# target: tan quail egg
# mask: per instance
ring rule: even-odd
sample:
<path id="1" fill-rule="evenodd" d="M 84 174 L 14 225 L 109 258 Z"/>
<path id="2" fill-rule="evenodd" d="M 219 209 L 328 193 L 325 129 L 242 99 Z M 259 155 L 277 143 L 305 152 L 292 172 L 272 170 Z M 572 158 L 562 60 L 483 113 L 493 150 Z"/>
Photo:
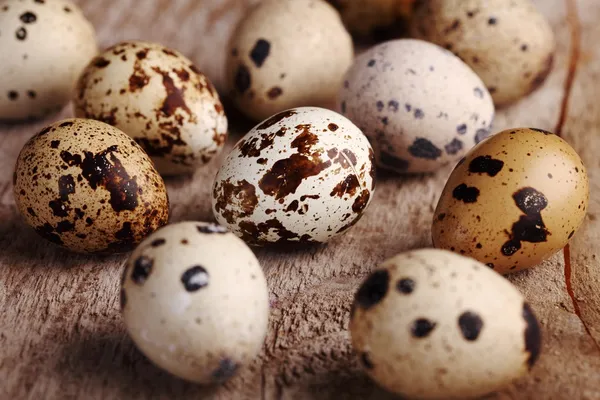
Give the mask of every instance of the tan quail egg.
<path id="1" fill-rule="evenodd" d="M 288 110 L 275 115 L 258 125 L 239 141 L 218 172 L 214 182 L 212 202 L 214 214 L 219 223 L 226 226 L 234 233 L 253 245 L 324 242 L 345 231 L 358 221 L 373 197 L 375 178 L 372 150 L 367 139 L 357 127 L 344 117 L 330 110 L 311 107 L 303 107 Z"/>
<path id="2" fill-rule="evenodd" d="M 231 40 L 227 63 L 227 79 L 233 99 L 243 113 L 255 120 L 262 120 L 280 111 L 299 106 L 330 106 L 334 104 L 336 94 L 342 82 L 343 75 L 352 62 L 353 48 L 351 37 L 344 27 L 338 13 L 332 6 L 321 0 L 264 0 L 242 20 Z"/>
<path id="3" fill-rule="evenodd" d="M 357 292 L 351 314 L 350 329 L 353 346 L 366 373 L 384 388 L 408 398 L 431 399 L 461 399 L 478 397 L 502 388 L 528 372 L 538 358 L 541 345 L 541 331 L 532 309 L 513 285 L 484 265 L 472 259 L 443 250 L 423 249 L 398 255 L 386 261 L 365 280 Z"/>
<path id="4" fill-rule="evenodd" d="M 140 350 L 158 366 L 181 378 L 201 383 L 220 383 L 234 376 L 240 367 L 250 362 L 261 350 L 266 334 L 269 311 L 269 294 L 264 274 L 254 254 L 241 240 L 220 226 L 201 222 L 183 222 L 170 225 L 156 232 L 144 241 L 131 256 L 123 273 L 121 295 L 121 306 L 127 330 Z"/>
<path id="5" fill-rule="evenodd" d="M 78 83 L 75 105 L 76 115 L 100 120 L 115 126 L 134 138 L 152 158 L 159 172 L 163 175 L 190 174 L 209 161 L 222 150 L 227 136 L 227 120 L 218 94 L 211 82 L 181 53 L 158 44 L 138 41 L 121 43 L 108 49 L 92 60 L 83 73 Z"/>
<path id="6" fill-rule="evenodd" d="M 438 46 L 419 40 L 401 39 L 383 43 L 369 50 L 358 57 L 346 75 L 344 84 L 340 91 L 338 99 L 341 112 L 358 126 L 369 138 L 374 148 L 378 165 L 383 168 L 402 173 L 432 172 L 447 164 L 456 162 L 473 146 L 488 135 L 494 115 L 494 107 L 491 97 L 483 83 L 471 69 L 453 54 Z"/>
<path id="7" fill-rule="evenodd" d="M 550 24 L 530 0 L 482 0 L 448 1 L 426 0 L 418 2 L 414 14 L 412 32 L 415 37 L 430 41 L 451 50 L 468 64 L 482 79 L 492 96 L 496 105 L 503 106 L 516 101 L 538 88 L 545 80 L 552 68 L 555 49 L 555 38 Z"/>
<path id="8" fill-rule="evenodd" d="M 0 0 L 0 89 L 0 120 L 19 120 L 41 117 L 60 110 L 70 101 L 77 78 L 87 63 L 97 52 L 97 48 L 94 28 L 75 4 L 66 0 Z"/>
<path id="9" fill-rule="evenodd" d="M 359 36 L 367 36 L 401 25 L 410 17 L 415 0 L 327 0 L 340 12 L 346 27 L 353 33 Z"/>
<path id="10" fill-rule="evenodd" d="M 535 266 L 564 247 L 582 224 L 586 213 L 589 197 L 589 182 L 585 166 L 576 152 L 566 141 L 547 131 L 531 128 L 505 130 L 491 137 L 473 149 L 451 174 L 441 195 L 434 215 L 432 231 L 434 247 L 451 250 L 474 258 L 503 274 Z"/>
<path id="11" fill-rule="evenodd" d="M 51 124 L 29 140 L 21 151 L 14 172 L 14 194 L 17 207 L 27 223 L 46 239 L 76 252 L 94 252 L 112 253 L 128 251 L 152 232 L 167 223 L 169 211 L 167 192 L 163 181 L 145 152 L 129 137 L 114 127 L 98 121 L 82 119 L 67 119 Z"/>

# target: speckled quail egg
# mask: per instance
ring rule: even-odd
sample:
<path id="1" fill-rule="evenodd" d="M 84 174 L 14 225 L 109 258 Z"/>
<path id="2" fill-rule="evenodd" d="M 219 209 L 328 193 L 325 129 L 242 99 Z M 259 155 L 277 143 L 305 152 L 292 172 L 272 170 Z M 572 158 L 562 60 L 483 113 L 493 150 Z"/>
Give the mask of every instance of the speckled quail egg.
<path id="1" fill-rule="evenodd" d="M 358 57 L 346 75 L 345 82 L 338 99 L 341 112 L 356 124 L 371 140 L 379 166 L 401 173 L 432 172 L 444 165 L 457 161 L 473 146 L 488 135 L 494 115 L 494 106 L 490 95 L 482 82 L 470 68 L 454 55 L 440 47 L 420 40 L 402 39 L 380 44 Z"/>
<path id="2" fill-rule="evenodd" d="M 233 99 L 243 113 L 255 120 L 262 120 L 280 111 L 299 106 L 332 106 L 335 102 L 335 97 L 342 82 L 343 76 L 353 59 L 353 45 L 350 35 L 345 29 L 338 13 L 332 6 L 321 0 L 265 0 L 249 13 L 241 23 L 231 39 L 227 63 L 227 78 Z"/>
<path id="3" fill-rule="evenodd" d="M 403 25 L 404 21 L 410 17 L 415 0 L 326 0 L 339 10 L 346 27 L 353 33 L 359 36 L 366 36 L 393 28 L 397 25 Z"/>
<path id="4" fill-rule="evenodd" d="M 114 127 L 98 121 L 82 119 L 67 119 L 55 123 L 45 128 L 26 143 L 17 160 L 14 175 L 14 194 L 17 206 L 25 220 L 38 234 L 52 242 L 77 252 L 93 252 L 112 253 L 129 251 L 151 233 L 167 223 L 169 211 L 167 192 L 163 181 L 145 152 L 129 137 Z"/>
<path id="5" fill-rule="evenodd" d="M 97 119 L 118 127 L 137 141 L 152 158 L 160 174 L 169 175 L 193 173 L 198 167 L 208 162 L 222 150 L 227 136 L 227 120 L 218 94 L 209 80 L 188 59 L 178 52 L 155 43 L 134 41 L 121 43 L 108 49 L 90 62 L 78 82 L 75 110 L 78 116 Z"/>
<path id="6" fill-rule="evenodd" d="M 535 266 L 565 246 L 581 225 L 585 217 L 589 196 L 589 184 L 586 169 L 581 159 L 572 147 L 560 137 L 543 130 L 530 128 L 505 130 L 491 137 L 473 149 L 452 173 L 441 195 L 434 215 L 432 233 L 434 246 L 467 255 L 481 261 L 502 274 Z"/>
<path id="7" fill-rule="evenodd" d="M 231 231 L 252 245 L 324 242 L 345 231 L 357 222 L 372 199 L 375 181 L 375 174 L 372 150 L 367 139 L 357 127 L 344 117 L 330 110 L 309 107 L 288 110 L 275 115 L 258 125 L 239 141 L 218 172 L 214 183 L 212 201 L 214 214 L 219 223 L 228 226 Z"/>
<path id="8" fill-rule="evenodd" d="M 58 111 L 70 101 L 77 78 L 87 63 L 97 52 L 97 48 L 94 29 L 78 7 L 66 0 L 0 0 L 0 89 L 0 120 L 19 120 L 42 117 L 47 114 Z"/>
<path id="9" fill-rule="evenodd" d="M 552 68 L 555 46 L 555 40 L 551 26 L 546 19 L 529 0 L 491 0 L 439 1 L 428 0 L 418 2 L 413 19 L 412 32 L 414 36 L 443 46 L 452 51 L 464 60 L 482 79 L 492 96 L 496 105 L 502 106 L 512 103 L 533 91 L 543 83 Z"/>
<path id="10" fill-rule="evenodd" d="M 127 330 L 140 350 L 158 366 L 181 378 L 201 383 L 220 383 L 235 375 L 239 367 L 251 361 L 261 350 L 266 334 L 269 311 L 268 287 L 262 270 L 252 251 L 238 238 L 221 226 L 198 222 L 183 222 L 165 227 L 147 238 L 130 257 L 123 274 L 121 296 L 121 306 Z"/>
<path id="11" fill-rule="evenodd" d="M 353 346 L 365 371 L 379 384 L 392 392 L 412 398 L 429 399 L 470 398 L 483 395 L 499 389 L 528 372 L 538 358 L 541 345 L 540 327 L 530 307 L 516 288 L 505 279 L 477 261 L 444 250 L 424 249 L 401 254 L 386 261 L 367 278 L 357 292 L 351 314 L 350 329 Z"/>

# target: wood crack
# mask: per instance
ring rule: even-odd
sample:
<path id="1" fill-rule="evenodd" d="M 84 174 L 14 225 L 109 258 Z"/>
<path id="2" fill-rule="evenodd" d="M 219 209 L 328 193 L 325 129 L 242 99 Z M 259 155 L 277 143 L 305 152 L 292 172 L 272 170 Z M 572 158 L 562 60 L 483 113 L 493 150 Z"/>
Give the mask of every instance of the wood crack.
<path id="1" fill-rule="evenodd" d="M 581 26 L 578 14 L 576 0 L 565 0 L 567 11 L 567 22 L 570 30 L 571 42 L 571 49 L 567 74 L 564 85 L 564 94 L 562 99 L 559 117 L 555 130 L 556 135 L 562 138 L 564 128 L 568 114 L 569 103 L 579 63 L 581 50 Z M 566 289 L 569 296 L 572 302 L 575 313 L 581 322 L 587 334 L 591 339 L 598 350 L 600 350 L 600 344 L 596 341 L 583 317 L 573 289 L 571 280 L 572 270 L 570 248 L 568 243 L 563 250 L 564 262 L 564 273 Z"/>

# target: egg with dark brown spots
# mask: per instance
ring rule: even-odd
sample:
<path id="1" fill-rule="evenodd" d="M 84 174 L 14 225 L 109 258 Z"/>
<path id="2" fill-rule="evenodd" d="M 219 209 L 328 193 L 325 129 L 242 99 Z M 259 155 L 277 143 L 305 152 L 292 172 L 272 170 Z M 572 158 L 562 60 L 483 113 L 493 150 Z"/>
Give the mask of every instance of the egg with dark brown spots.
<path id="1" fill-rule="evenodd" d="M 353 347 L 364 370 L 373 380 L 391 392 L 410 398 L 429 399 L 461 399 L 479 397 L 507 386 L 514 380 L 527 374 L 539 357 L 541 346 L 541 330 L 533 311 L 515 286 L 480 262 L 445 250 L 423 249 L 398 255 L 386 261 L 374 270 L 357 291 L 352 309 L 349 326 Z"/>
<path id="2" fill-rule="evenodd" d="M 357 58 L 347 73 L 338 97 L 338 109 L 364 131 L 373 145 L 378 165 L 383 168 L 400 173 L 421 173 L 434 171 L 463 157 L 469 149 L 489 135 L 494 113 L 492 98 L 479 78 L 468 66 L 451 53 L 436 45 L 418 40 L 402 39 L 383 43 L 367 51 Z"/>
<path id="3" fill-rule="evenodd" d="M 40 117 L 60 111 L 71 99 L 77 78 L 88 62 L 97 52 L 96 38 L 94 28 L 84 15 L 78 6 L 67 0 L 47 0 L 41 1 L 1 0 L 0 6 L 0 120 L 15 121 Z"/>
<path id="4" fill-rule="evenodd" d="M 90 62 L 79 80 L 75 100 L 75 111 L 78 116 L 100 120 L 121 129 L 139 143 L 152 158 L 159 172 L 163 175 L 189 174 L 210 161 L 221 152 L 227 137 L 227 121 L 219 95 L 210 81 L 191 61 L 177 51 L 154 43 L 131 41 L 118 44 L 106 50 Z"/>
<path id="5" fill-rule="evenodd" d="M 82 119 L 66 119 L 48 126 L 29 140 L 19 154 L 14 173 L 14 195 L 17 206 L 24 219 L 41 236 L 54 243 L 76 252 L 91 253 L 117 253 L 129 251 L 155 230 L 167 223 L 169 212 L 167 192 L 163 181 L 145 152 L 128 136 L 114 127 L 98 121 Z"/>
<path id="6" fill-rule="evenodd" d="M 240 140 L 224 162 L 217 174 L 213 187 L 212 205 L 216 220 L 252 245 L 276 244 L 322 243 L 346 231 L 360 219 L 373 197 L 375 174 L 372 149 L 367 139 L 359 129 L 346 118 L 330 110 L 311 107 L 291 109 L 277 114 L 259 124 Z"/>
<path id="7" fill-rule="evenodd" d="M 120 297 L 125 326 L 138 348 L 156 365 L 183 379 L 206 384 L 221 383 L 236 375 L 245 365 L 252 361 L 262 348 L 266 334 L 269 312 L 269 296 L 266 281 L 259 262 L 244 242 L 219 225 L 200 222 L 182 222 L 160 229 L 141 243 L 131 256 L 123 272 Z"/>
<path id="8" fill-rule="evenodd" d="M 537 265 L 564 247 L 580 227 L 585 217 L 589 198 L 589 182 L 585 166 L 576 152 L 566 141 L 548 131 L 532 128 L 521 128 L 505 130 L 491 137 L 473 149 L 453 171 L 441 195 L 434 215 L 432 233 L 434 246 L 449 250 L 475 258 L 502 274 L 529 268 Z"/>
<path id="9" fill-rule="evenodd" d="M 335 102 L 335 97 L 343 79 L 343 75 L 353 60 L 353 46 L 351 37 L 344 27 L 337 11 L 323 0 L 264 0 L 252 9 L 241 21 L 229 44 L 226 65 L 227 84 L 232 98 L 242 113 L 258 122 L 276 113 L 293 107 L 310 106 L 331 107 Z"/>
<path id="10" fill-rule="evenodd" d="M 487 87 L 497 106 L 503 106 L 517 101 L 542 85 L 552 69 L 556 44 L 552 28 L 547 20 L 530 0 L 492 0 L 446 1 L 429 0 L 418 2 L 414 12 L 412 32 L 415 37 L 435 43 L 452 51 L 468 64 L 481 78 Z"/>

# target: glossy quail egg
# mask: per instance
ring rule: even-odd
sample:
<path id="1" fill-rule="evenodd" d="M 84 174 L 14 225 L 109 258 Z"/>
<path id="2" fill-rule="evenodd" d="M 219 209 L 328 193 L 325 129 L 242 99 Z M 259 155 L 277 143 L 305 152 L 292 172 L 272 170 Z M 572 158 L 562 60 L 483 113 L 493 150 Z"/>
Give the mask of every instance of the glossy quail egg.
<path id="1" fill-rule="evenodd" d="M 0 0 L 0 87 L 0 120 L 19 120 L 41 117 L 60 110 L 70 101 L 77 78 L 85 66 L 97 51 L 94 28 L 75 4 L 65 0 Z"/>
<path id="2" fill-rule="evenodd" d="M 390 29 L 394 28 L 398 25 L 402 25 L 410 17 L 415 0 L 326 0 L 330 3 L 340 12 L 346 27 L 354 34 L 361 36 L 366 36 Z"/>
<path id="3" fill-rule="evenodd" d="M 372 150 L 367 139 L 357 127 L 344 117 L 330 110 L 311 107 L 302 107 L 288 110 L 275 115 L 258 125 L 239 141 L 218 172 L 214 183 L 212 202 L 214 214 L 219 223 L 226 226 L 234 233 L 252 245 L 323 242 L 345 231 L 357 222 L 372 199 L 375 181 L 375 175 Z"/>
<path id="4" fill-rule="evenodd" d="M 181 378 L 201 383 L 220 383 L 235 375 L 239 368 L 253 359 L 261 349 L 266 335 L 269 310 L 268 288 L 261 267 L 251 250 L 238 238 L 221 226 L 199 222 L 183 222 L 162 228 L 145 240 L 130 257 L 123 274 L 121 294 L 121 307 L 127 329 L 138 348 L 158 366 Z"/>
<path id="5" fill-rule="evenodd" d="M 139 143 L 152 158 L 159 172 L 163 175 L 190 174 L 209 161 L 222 150 L 227 136 L 227 120 L 218 94 L 209 80 L 185 57 L 179 52 L 154 43 L 135 41 L 121 43 L 108 49 L 90 62 L 78 82 L 75 110 L 78 116 L 100 120 L 121 129 Z"/>
<path id="6" fill-rule="evenodd" d="M 533 91 L 544 82 L 552 67 L 555 48 L 554 34 L 549 23 L 530 0 L 493 0 L 439 1 L 419 1 L 414 13 L 412 31 L 414 36 L 446 47 L 464 60 L 482 79 L 492 96 L 496 105 L 502 106 L 512 103 Z"/>
<path id="7" fill-rule="evenodd" d="M 575 150 L 561 138 L 547 131 L 531 128 L 505 130 L 491 137 L 473 149 L 453 171 L 441 195 L 434 215 L 432 233 L 434 246 L 453 251 L 475 258 L 502 274 L 535 266 L 564 247 L 582 224 L 587 210 L 589 195 L 589 183 L 585 166 Z"/>
<path id="8" fill-rule="evenodd" d="M 98 121 L 82 119 L 67 119 L 49 125 L 27 142 L 19 155 L 14 172 L 14 193 L 16 204 L 25 221 L 47 240 L 77 252 L 94 252 L 111 253 L 129 251 L 151 233 L 168 222 L 169 206 L 165 185 L 146 153 L 129 137 L 114 127 Z"/>
<path id="9" fill-rule="evenodd" d="M 352 343 L 367 374 L 384 388 L 408 398 L 431 399 L 461 399 L 481 396 L 499 389 L 526 374 L 538 358 L 541 345 L 540 328 L 531 308 L 516 288 L 504 278 L 477 261 L 444 250 L 424 249 L 401 254 L 386 261 L 366 279 L 356 294 L 350 321 Z"/>
<path id="10" fill-rule="evenodd" d="M 346 75 L 344 84 L 340 91 L 338 99 L 341 112 L 356 124 L 369 138 L 374 148 L 378 165 L 383 168 L 402 173 L 432 172 L 447 164 L 458 161 L 469 149 L 488 135 L 494 115 L 494 106 L 490 95 L 482 82 L 470 68 L 454 55 L 441 47 L 419 40 L 401 39 L 383 43 L 369 50 L 358 57 Z"/>
<path id="11" fill-rule="evenodd" d="M 233 99 L 243 113 L 255 120 L 262 120 L 280 111 L 299 106 L 332 106 L 344 74 L 353 61 L 353 46 L 351 37 L 344 27 L 338 13 L 332 6 L 321 0 L 265 0 L 252 10 L 239 25 L 230 42 L 227 64 L 227 78 Z"/>

